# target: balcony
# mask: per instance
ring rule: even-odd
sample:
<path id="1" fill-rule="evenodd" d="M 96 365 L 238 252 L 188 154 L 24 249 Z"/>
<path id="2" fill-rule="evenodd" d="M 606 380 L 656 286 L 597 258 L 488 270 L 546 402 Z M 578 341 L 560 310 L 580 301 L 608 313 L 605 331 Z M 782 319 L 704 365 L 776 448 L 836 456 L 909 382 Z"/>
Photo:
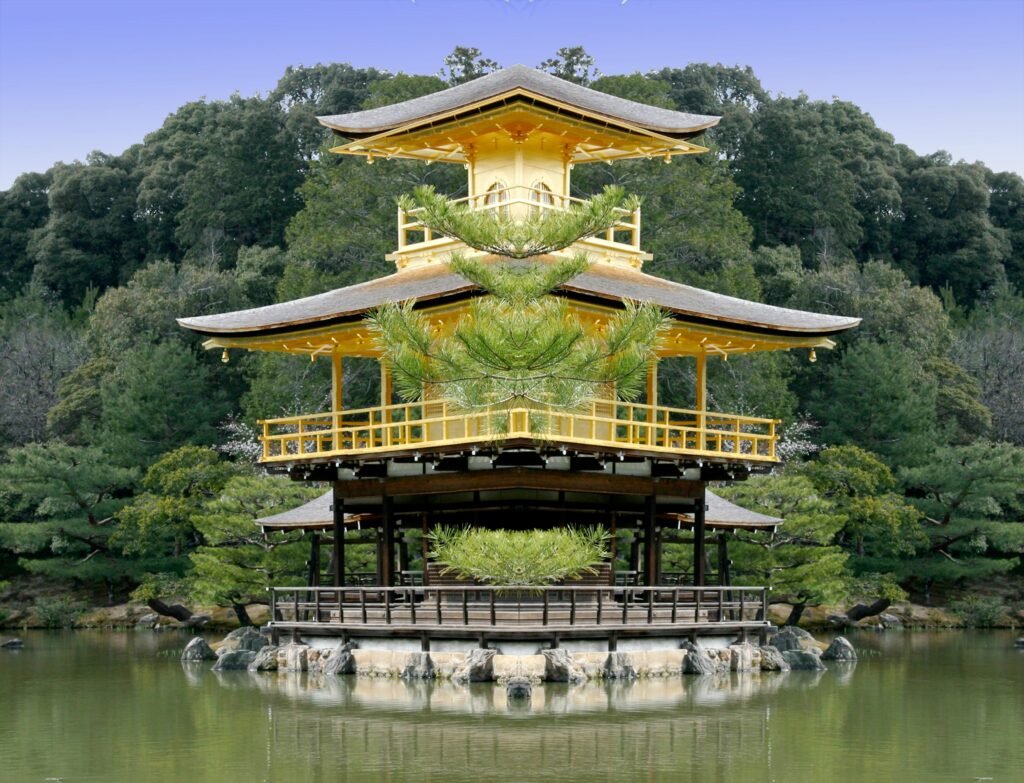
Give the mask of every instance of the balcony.
<path id="1" fill-rule="evenodd" d="M 776 463 L 777 420 L 596 399 L 573 411 L 521 407 L 509 409 L 457 410 L 445 400 L 428 401 L 265 420 L 260 421 L 263 464 L 335 458 L 375 459 L 427 451 L 452 451 L 476 445 L 534 442 L 558 447 L 567 446 L 584 451 L 618 453 L 667 458 L 716 458 L 739 462 Z"/>
<path id="2" fill-rule="evenodd" d="M 565 212 L 573 205 L 586 203 L 584 199 L 559 195 L 548 190 L 524 186 L 514 186 L 489 190 L 485 193 L 454 200 L 450 203 L 457 205 L 465 204 L 473 211 L 490 211 L 516 219 L 555 211 Z M 598 259 L 623 261 L 638 268 L 651 256 L 640 249 L 640 208 L 635 210 L 619 209 L 620 220 L 599 235 L 586 238 L 577 243 Z M 462 244 L 458 240 L 435 232 L 421 222 L 418 216 L 420 209 L 406 210 L 398 209 L 398 251 L 387 256 L 402 269 L 418 260 L 424 261 L 438 254 L 449 252 Z"/>

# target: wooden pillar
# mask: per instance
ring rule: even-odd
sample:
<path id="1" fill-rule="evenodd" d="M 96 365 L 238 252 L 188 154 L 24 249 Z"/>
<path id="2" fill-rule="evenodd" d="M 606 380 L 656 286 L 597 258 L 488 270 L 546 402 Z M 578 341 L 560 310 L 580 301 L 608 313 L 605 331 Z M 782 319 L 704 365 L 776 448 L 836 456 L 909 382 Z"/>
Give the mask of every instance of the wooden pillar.
<path id="1" fill-rule="evenodd" d="M 640 546 L 642 534 L 639 528 L 633 531 L 633 538 L 630 545 L 628 571 L 638 572 L 640 568 Z"/>
<path id="2" fill-rule="evenodd" d="M 343 410 L 343 360 L 341 354 L 336 352 L 332 354 L 332 391 L 331 396 L 332 406 L 332 410 L 339 413 Z"/>
<path id="3" fill-rule="evenodd" d="M 409 550 L 407 536 L 407 532 L 400 531 L 398 535 L 398 560 L 399 580 L 400 582 L 402 573 L 409 570 Z"/>
<path id="4" fill-rule="evenodd" d="M 321 537 L 319 532 L 312 532 L 311 537 L 311 548 L 309 561 L 308 584 L 311 587 L 317 587 L 320 583 L 320 549 Z"/>
<path id="5" fill-rule="evenodd" d="M 382 407 L 387 406 L 391 404 L 393 388 L 391 373 L 385 361 L 382 358 L 379 363 L 380 365 L 380 403 Z"/>
<path id="6" fill-rule="evenodd" d="M 333 485 L 332 512 L 332 523 L 334 542 L 333 571 L 333 586 L 345 586 L 345 539 L 344 516 L 344 501 L 340 493 L 340 483 L 336 481 Z"/>
<path id="7" fill-rule="evenodd" d="M 379 545 L 380 555 L 379 559 L 380 565 L 379 576 L 379 584 L 390 587 L 394 584 L 393 576 L 394 566 L 394 534 L 393 501 L 391 497 L 385 495 L 382 499 L 382 518 Z"/>
<path id="8" fill-rule="evenodd" d="M 615 585 L 615 572 L 618 555 L 617 542 L 617 512 L 612 511 L 610 517 L 610 527 L 609 531 L 610 535 L 609 545 L 611 569 L 610 570 L 610 584 Z"/>
<path id="9" fill-rule="evenodd" d="M 658 565 L 657 558 L 658 552 L 655 523 L 656 519 L 656 497 L 652 495 L 646 497 L 643 523 L 644 529 L 644 552 L 645 556 L 644 579 L 644 585 L 653 586 L 657 584 L 657 577 Z"/>
<path id="10" fill-rule="evenodd" d="M 694 584 L 702 587 L 706 582 L 705 522 L 706 506 L 706 497 L 705 492 L 706 486 L 703 482 L 700 494 L 696 501 L 696 506 L 694 512 L 694 550 L 693 554 Z"/>
<path id="11" fill-rule="evenodd" d="M 727 586 L 731 583 L 731 579 L 727 548 L 727 534 L 723 532 L 718 534 L 717 542 L 718 546 L 718 574 L 720 586 Z"/>

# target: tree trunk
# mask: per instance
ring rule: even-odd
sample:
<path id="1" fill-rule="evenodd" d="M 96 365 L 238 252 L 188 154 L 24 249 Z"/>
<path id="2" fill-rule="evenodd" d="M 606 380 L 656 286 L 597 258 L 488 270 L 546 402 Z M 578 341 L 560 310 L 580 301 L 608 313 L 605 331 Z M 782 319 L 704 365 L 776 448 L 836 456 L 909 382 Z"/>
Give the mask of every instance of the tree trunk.
<path id="1" fill-rule="evenodd" d="M 851 621 L 856 622 L 867 617 L 875 616 L 885 611 L 891 604 L 891 600 L 887 599 L 878 599 L 870 605 L 858 604 L 847 610 L 846 615 Z"/>
<path id="2" fill-rule="evenodd" d="M 797 626 L 806 606 L 806 602 L 800 602 L 798 603 L 793 603 L 792 606 L 791 611 L 785 623 L 786 626 Z"/>
<path id="3" fill-rule="evenodd" d="M 156 598 L 147 601 L 147 606 L 155 612 L 163 616 L 167 616 L 177 620 L 183 623 L 187 623 L 192 618 L 193 614 L 190 610 L 180 604 L 168 605 Z"/>
<path id="4" fill-rule="evenodd" d="M 242 627 L 252 627 L 254 624 L 248 614 L 244 604 L 234 603 L 233 602 L 232 607 Z"/>

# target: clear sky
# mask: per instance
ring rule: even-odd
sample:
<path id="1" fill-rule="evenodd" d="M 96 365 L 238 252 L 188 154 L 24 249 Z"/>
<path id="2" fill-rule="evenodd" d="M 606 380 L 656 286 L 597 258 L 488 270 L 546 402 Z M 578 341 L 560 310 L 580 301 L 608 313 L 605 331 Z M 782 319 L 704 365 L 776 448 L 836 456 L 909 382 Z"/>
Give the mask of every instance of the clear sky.
<path id="1" fill-rule="evenodd" d="M 922 154 L 945 148 L 956 158 L 983 161 L 993 169 L 1024 172 L 1024 0 L 859 0 L 485 0 L 0 0 L 0 189 L 25 170 L 44 170 L 58 160 L 82 159 L 93 148 L 116 154 L 159 126 L 180 104 L 199 98 L 224 99 L 236 91 L 248 96 L 269 91 L 288 65 L 338 61 L 414 73 L 434 73 L 455 45 L 475 46 L 500 63 L 536 65 L 563 46 L 584 45 L 604 73 L 624 73 L 700 61 L 749 65 L 772 93 L 850 100 L 871 114 L 879 125 Z"/>

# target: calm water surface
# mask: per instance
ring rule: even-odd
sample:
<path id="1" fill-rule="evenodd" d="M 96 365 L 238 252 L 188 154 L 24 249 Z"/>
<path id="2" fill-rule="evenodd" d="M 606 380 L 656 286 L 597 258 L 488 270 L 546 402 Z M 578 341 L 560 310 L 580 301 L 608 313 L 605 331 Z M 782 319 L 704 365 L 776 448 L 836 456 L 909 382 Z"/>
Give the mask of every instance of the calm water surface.
<path id="1" fill-rule="evenodd" d="M 671 678 L 616 685 L 551 686 L 535 689 L 533 703 L 525 708 L 508 707 L 502 689 L 485 684 L 467 688 L 342 677 L 320 681 L 292 675 L 225 673 L 183 668 L 169 652 L 181 648 L 188 637 L 153 633 L 27 633 L 23 652 L 0 651 L 0 781 L 90 783 L 377 781 L 560 781 L 835 782 L 1024 781 L 1024 654 L 1013 649 L 1011 632 L 896 633 L 853 637 L 865 655 L 854 668 L 834 666 L 824 674 L 739 675 L 723 678 Z"/>

